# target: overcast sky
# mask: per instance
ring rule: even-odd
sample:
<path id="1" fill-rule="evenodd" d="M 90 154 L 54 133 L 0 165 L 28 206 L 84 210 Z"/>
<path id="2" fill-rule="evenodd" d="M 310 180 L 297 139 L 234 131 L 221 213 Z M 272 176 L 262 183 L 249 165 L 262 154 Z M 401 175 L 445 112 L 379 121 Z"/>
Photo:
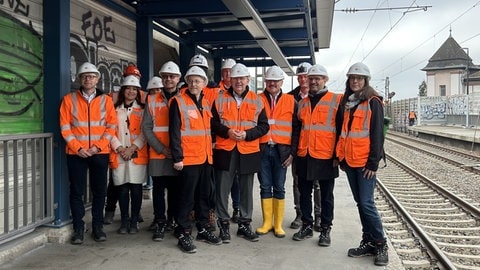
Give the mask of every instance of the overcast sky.
<path id="1" fill-rule="evenodd" d="M 469 48 L 469 54 L 475 64 L 480 66 L 480 0 L 475 0 L 363 0 L 340 0 L 335 6 L 330 49 L 320 49 L 316 56 L 317 63 L 325 66 L 329 72 L 330 80 L 327 85 L 332 91 L 343 92 L 346 79 L 345 75 L 350 65 L 356 62 L 363 62 L 369 66 L 372 74 L 371 85 L 383 94 L 386 76 L 390 77 L 390 91 L 396 92 L 394 100 L 416 97 L 418 93 L 418 87 L 422 81 L 426 79 L 425 72 L 419 70 L 427 65 L 429 59 L 450 35 L 450 26 L 453 38 L 459 43 L 461 47 Z M 361 11 L 354 13 L 346 13 L 338 10 L 350 8 L 363 9 L 410 7 L 410 6 L 431 6 L 425 11 L 421 10 L 404 13 L 407 9 L 367 11 Z"/>

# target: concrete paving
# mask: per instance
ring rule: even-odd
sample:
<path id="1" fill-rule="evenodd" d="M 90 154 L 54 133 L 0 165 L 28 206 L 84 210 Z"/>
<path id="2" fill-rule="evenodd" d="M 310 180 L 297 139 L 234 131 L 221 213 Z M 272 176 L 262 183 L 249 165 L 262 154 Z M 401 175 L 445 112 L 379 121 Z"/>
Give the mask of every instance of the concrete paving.
<path id="1" fill-rule="evenodd" d="M 236 236 L 237 225 L 231 225 L 232 243 L 215 246 L 196 241 L 197 254 L 185 254 L 178 249 L 176 240 L 173 235 L 167 234 L 163 242 L 153 242 L 147 228 L 151 222 L 152 200 L 145 200 L 141 211 L 146 221 L 140 224 L 141 232 L 134 235 L 120 235 L 116 233 L 120 223 L 118 211 L 113 224 L 105 226 L 108 241 L 101 243 L 94 242 L 88 231 L 83 245 L 75 246 L 68 243 L 45 243 L 38 248 L 25 254 L 4 259 L 0 269 L 133 269 L 137 270 L 146 269 L 403 269 L 399 260 L 391 246 L 389 252 L 391 261 L 388 267 L 378 267 L 373 264 L 373 257 L 351 258 L 346 255 L 348 249 L 359 244 L 361 235 L 361 229 L 356 207 L 351 194 L 345 174 L 341 173 L 340 177 L 336 180 L 335 195 L 335 219 L 331 235 L 332 243 L 330 247 L 319 247 L 317 243 L 319 233 L 315 232 L 314 237 L 300 242 L 290 239 L 296 231 L 288 227 L 295 215 L 291 190 L 292 178 L 287 176 L 287 193 L 284 226 L 287 236 L 282 239 L 274 237 L 273 233 L 262 236 L 258 242 L 253 243 Z M 260 204 L 258 180 L 254 188 L 254 218 L 252 224 L 254 228 L 260 226 L 262 221 Z M 38 239 L 47 230 L 59 230 L 42 228 L 26 237 Z M 21 249 L 22 244 L 8 243 L 13 248 Z M 71 226 L 67 226 L 64 230 L 67 236 L 71 231 Z"/>

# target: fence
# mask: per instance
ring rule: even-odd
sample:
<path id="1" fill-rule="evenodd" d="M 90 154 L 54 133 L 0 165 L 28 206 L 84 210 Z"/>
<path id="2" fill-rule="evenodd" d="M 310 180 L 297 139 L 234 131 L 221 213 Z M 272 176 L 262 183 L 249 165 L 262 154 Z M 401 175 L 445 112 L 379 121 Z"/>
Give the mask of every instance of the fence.
<path id="1" fill-rule="evenodd" d="M 0 156 L 2 161 L 0 165 L 0 244 L 13 239 L 19 236 L 29 232 L 40 225 L 48 223 L 54 220 L 53 189 L 53 134 L 49 133 L 37 134 L 0 136 Z"/>

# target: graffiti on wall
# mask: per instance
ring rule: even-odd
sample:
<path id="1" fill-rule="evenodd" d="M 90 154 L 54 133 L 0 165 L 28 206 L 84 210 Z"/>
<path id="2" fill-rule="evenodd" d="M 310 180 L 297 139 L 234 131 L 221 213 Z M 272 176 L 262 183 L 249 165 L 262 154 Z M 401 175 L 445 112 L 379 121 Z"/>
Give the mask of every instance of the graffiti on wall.
<path id="1" fill-rule="evenodd" d="M 429 121 L 442 120 L 446 118 L 447 109 L 446 111 L 447 106 L 446 97 L 431 97 L 427 98 L 422 98 L 420 104 L 420 110 L 422 121 L 422 122 Z"/>
<path id="2" fill-rule="evenodd" d="M 43 45 L 41 35 L 31 26 L 32 22 L 24 23 L 3 10 L 0 10 L 0 27 L 1 31 L 0 42 L 0 134 L 35 133 L 43 131 Z M 10 9 L 14 13 L 24 16 L 28 16 L 29 12 L 29 6 L 20 1 L 0 1 L 0 4 Z"/>
<path id="3" fill-rule="evenodd" d="M 458 95 L 456 96 L 450 96 L 447 101 L 447 114 L 450 115 L 465 115 L 467 111 L 467 96 L 465 95 Z"/>
<path id="4" fill-rule="evenodd" d="M 97 87 L 107 93 L 119 90 L 124 69 L 131 61 L 124 59 L 112 59 L 102 56 L 102 51 L 109 51 L 108 44 L 116 44 L 114 24 L 112 24 L 113 20 L 111 16 L 96 16 L 90 9 L 81 15 L 82 24 L 81 29 L 84 35 L 70 34 L 70 49 L 71 57 L 70 61 L 71 77 L 71 91 L 77 90 L 80 85 L 76 76 L 78 67 L 85 62 L 89 62 L 95 64 L 101 74 Z"/>

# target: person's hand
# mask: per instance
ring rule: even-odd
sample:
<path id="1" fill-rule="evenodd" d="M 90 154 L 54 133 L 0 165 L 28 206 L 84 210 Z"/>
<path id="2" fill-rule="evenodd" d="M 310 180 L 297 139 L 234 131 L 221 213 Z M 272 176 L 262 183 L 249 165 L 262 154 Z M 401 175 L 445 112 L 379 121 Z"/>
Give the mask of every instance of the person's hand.
<path id="1" fill-rule="evenodd" d="M 246 131 L 234 130 L 234 134 L 236 142 L 237 141 L 241 141 L 245 140 L 246 136 Z"/>
<path id="2" fill-rule="evenodd" d="M 91 156 L 98 154 L 100 150 L 97 148 L 99 147 L 93 146 L 92 147 L 87 150 L 87 151 L 90 155 Z"/>
<path id="3" fill-rule="evenodd" d="M 285 168 L 286 168 L 292 164 L 293 160 L 293 156 L 290 154 L 288 158 L 282 163 L 282 167 Z"/>
<path id="4" fill-rule="evenodd" d="M 375 177 L 376 175 L 376 171 L 371 170 L 364 168 L 362 169 L 364 178 L 369 179 L 371 179 Z"/>
<path id="5" fill-rule="evenodd" d="M 162 155 L 163 154 L 168 158 L 172 158 L 171 152 L 169 148 L 165 147 L 162 151 Z"/>
<path id="6" fill-rule="evenodd" d="M 88 151 L 82 148 L 78 151 L 77 155 L 83 158 L 87 158 L 92 156 L 92 154 Z"/>
<path id="7" fill-rule="evenodd" d="M 179 161 L 181 162 L 176 162 L 173 164 L 173 168 L 176 170 L 180 171 L 182 170 L 184 165 L 183 166 L 183 161 Z"/>

